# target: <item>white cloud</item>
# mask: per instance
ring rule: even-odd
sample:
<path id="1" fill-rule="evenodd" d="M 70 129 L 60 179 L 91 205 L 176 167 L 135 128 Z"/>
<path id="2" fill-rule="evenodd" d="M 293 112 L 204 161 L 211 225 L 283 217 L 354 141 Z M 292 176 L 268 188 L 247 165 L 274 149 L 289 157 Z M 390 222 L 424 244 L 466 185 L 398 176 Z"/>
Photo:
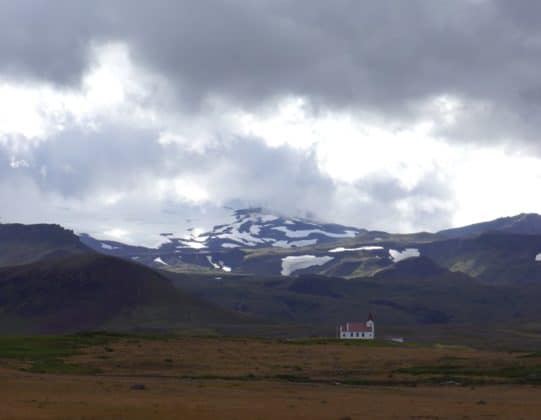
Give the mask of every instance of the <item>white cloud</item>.
<path id="1" fill-rule="evenodd" d="M 129 234 L 129 232 L 123 229 L 119 228 L 113 228 L 103 232 L 103 237 L 107 239 L 111 239 L 119 241 L 126 240 Z"/>
<path id="2" fill-rule="evenodd" d="M 211 196 L 204 186 L 200 184 L 197 180 L 190 177 L 181 177 L 183 176 L 172 179 L 159 179 L 156 183 L 156 191 L 158 198 L 158 202 L 168 198 L 175 198 L 192 203 L 203 203 L 211 200 Z"/>
<path id="3" fill-rule="evenodd" d="M 487 220 L 508 215 L 513 215 L 523 212 L 541 212 L 541 197 L 535 193 L 541 186 L 541 163 L 539 159 L 532 156 L 526 156 L 519 154 L 511 154 L 501 147 L 486 148 L 480 149 L 472 148 L 462 156 L 462 160 L 454 167 L 454 189 L 458 205 L 453 221 L 455 225 L 459 225 Z"/>
<path id="4" fill-rule="evenodd" d="M 217 209 L 226 204 L 260 204 L 288 214 L 313 214 L 321 219 L 368 228 L 396 231 L 430 230 L 528 211 L 541 211 L 541 197 L 536 193 L 541 183 L 540 159 L 498 145 L 484 146 L 453 142 L 451 134 L 472 109 L 482 112 L 482 106 L 458 96 L 436 95 L 418 103 L 413 118 L 385 118 L 372 110 L 315 108 L 304 97 L 287 93 L 269 104 L 251 109 L 217 98 L 207 98 L 201 113 L 185 108 L 172 98 L 170 80 L 135 61 L 127 44 L 119 42 L 93 46 L 91 64 L 78 86 L 64 87 L 42 83 L 0 79 L 0 193 L 5 203 L 2 210 L 4 220 L 58 222 L 78 230 L 122 241 L 155 245 L 164 231 L 181 231 L 193 224 L 184 222 L 194 213 L 206 220 L 199 227 L 206 228 L 223 216 Z M 27 203 L 41 203 L 38 208 Z"/>

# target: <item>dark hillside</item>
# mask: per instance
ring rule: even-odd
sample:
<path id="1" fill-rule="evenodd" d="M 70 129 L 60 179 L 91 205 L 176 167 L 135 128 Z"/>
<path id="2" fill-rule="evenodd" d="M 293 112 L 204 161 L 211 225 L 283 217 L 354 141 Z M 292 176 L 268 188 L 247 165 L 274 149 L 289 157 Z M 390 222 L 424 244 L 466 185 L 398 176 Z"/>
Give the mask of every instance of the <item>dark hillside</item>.
<path id="1" fill-rule="evenodd" d="M 5 266 L 11 266 L 31 263 L 50 256 L 58 256 L 78 254 L 87 252 L 90 250 L 81 243 L 79 239 L 72 231 L 65 229 L 58 225 L 46 224 L 27 225 L 19 224 L 0 224 L 0 267 Z"/>
<path id="2" fill-rule="evenodd" d="M 517 284 L 537 282 L 541 282 L 541 262 L 536 261 L 536 255 L 541 253 L 541 235 L 535 235 L 492 233 L 487 233 L 474 238 L 464 239 L 454 239 L 419 245 L 421 254 L 433 259 L 436 263 L 453 271 L 459 271 L 486 281 L 493 283 Z"/>
<path id="3" fill-rule="evenodd" d="M 444 282 L 449 282 L 461 280 L 473 281 L 473 279 L 465 274 L 456 272 L 452 272 L 438 265 L 427 257 L 422 256 L 417 258 L 410 258 L 399 262 L 375 274 L 373 278 L 378 281 L 402 281 L 421 282 L 425 281 Z"/>
<path id="4" fill-rule="evenodd" d="M 139 328 L 148 325 L 159 328 L 185 324 L 201 324 L 225 321 L 235 321 L 233 314 L 217 309 L 174 288 L 168 279 L 146 267 L 116 258 L 92 253 L 48 259 L 24 266 L 0 268 L 0 331 L 15 333 L 20 329 L 29 332 L 60 332 L 100 328 L 110 325 L 119 329 Z"/>

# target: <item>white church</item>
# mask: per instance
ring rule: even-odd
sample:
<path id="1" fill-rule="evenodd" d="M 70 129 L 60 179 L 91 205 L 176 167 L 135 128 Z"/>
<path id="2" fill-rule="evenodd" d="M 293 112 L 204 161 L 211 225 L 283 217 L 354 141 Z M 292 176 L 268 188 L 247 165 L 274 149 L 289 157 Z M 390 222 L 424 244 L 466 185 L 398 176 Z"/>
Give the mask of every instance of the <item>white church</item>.
<path id="1" fill-rule="evenodd" d="M 369 313 L 368 318 L 366 322 L 348 322 L 343 325 L 340 325 L 338 331 L 338 335 L 340 339 L 352 339 L 367 340 L 371 340 L 375 339 L 375 326 L 373 317 L 371 313 Z"/>

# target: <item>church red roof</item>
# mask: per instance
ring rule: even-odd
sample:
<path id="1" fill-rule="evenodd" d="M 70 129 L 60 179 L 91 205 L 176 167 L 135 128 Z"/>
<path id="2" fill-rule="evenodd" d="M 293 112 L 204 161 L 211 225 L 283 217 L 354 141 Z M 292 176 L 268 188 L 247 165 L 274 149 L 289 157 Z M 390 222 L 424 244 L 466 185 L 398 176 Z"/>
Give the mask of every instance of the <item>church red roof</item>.
<path id="1" fill-rule="evenodd" d="M 340 330 L 344 332 L 372 332 L 372 328 L 368 327 L 365 322 L 350 322 L 340 326 Z"/>

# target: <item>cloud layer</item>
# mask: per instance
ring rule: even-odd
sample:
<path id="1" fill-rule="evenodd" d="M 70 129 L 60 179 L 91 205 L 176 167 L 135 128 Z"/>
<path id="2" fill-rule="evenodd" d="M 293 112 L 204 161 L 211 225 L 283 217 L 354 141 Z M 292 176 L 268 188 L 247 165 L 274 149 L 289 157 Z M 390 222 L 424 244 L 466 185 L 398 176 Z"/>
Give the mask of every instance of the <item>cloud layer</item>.
<path id="1" fill-rule="evenodd" d="M 179 225 L 192 214 L 212 214 L 223 205 L 263 205 L 283 212 L 303 214 L 364 227 L 397 230 L 435 229 L 517 210 L 541 211 L 540 202 L 531 196 L 541 183 L 538 169 L 541 92 L 541 28 L 535 19 L 539 7 L 536 2 L 521 2 L 519 6 L 496 0 L 466 0 L 453 2 L 335 1 L 173 1 L 137 2 L 119 0 L 85 3 L 66 1 L 0 1 L 0 193 L 7 204 L 3 209 L 5 220 L 55 220 L 83 230 L 106 231 L 128 222 L 132 231 Z M 492 181 L 497 177 L 504 195 L 514 193 L 514 206 L 499 200 Z M 490 209 L 479 211 L 482 194 L 490 194 Z M 510 173 L 503 181 L 492 156 Z M 516 183 L 528 186 L 517 196 Z"/>

